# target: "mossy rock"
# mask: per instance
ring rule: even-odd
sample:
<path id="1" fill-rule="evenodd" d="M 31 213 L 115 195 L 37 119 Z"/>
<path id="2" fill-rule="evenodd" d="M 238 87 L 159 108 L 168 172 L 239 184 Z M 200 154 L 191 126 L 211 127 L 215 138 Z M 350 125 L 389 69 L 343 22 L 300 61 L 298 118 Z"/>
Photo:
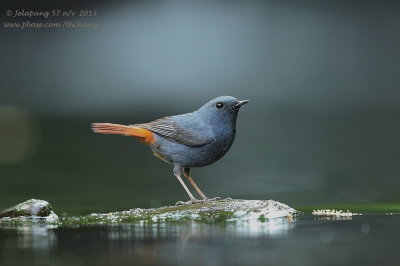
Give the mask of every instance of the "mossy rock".
<path id="1" fill-rule="evenodd" d="M 0 212 L 0 218 L 39 218 L 37 219 L 44 218 L 50 218 L 56 219 L 57 215 L 53 212 L 52 207 L 47 201 L 35 199 L 31 199 L 26 201 L 6 209 Z"/>
<path id="2" fill-rule="evenodd" d="M 174 206 L 170 206 L 148 209 L 143 209 L 137 208 L 126 211 L 105 213 L 95 213 L 83 216 L 79 216 L 62 218 L 58 221 L 62 225 L 72 226 L 87 225 L 107 224 L 130 223 L 179 223 L 189 221 L 203 223 L 224 223 L 242 221 L 249 221 L 264 222 L 270 219 L 289 216 L 297 212 L 296 210 L 282 203 L 271 200 L 249 200 L 233 199 L 231 200 L 224 200 L 214 201 L 189 205 Z"/>
<path id="3" fill-rule="evenodd" d="M 297 211 L 282 203 L 271 200 L 250 200 L 234 199 L 213 201 L 195 204 L 145 209 L 137 208 L 125 211 L 105 213 L 94 213 L 87 215 L 58 218 L 56 214 L 52 211 L 51 205 L 45 201 L 32 199 L 12 207 L 0 212 L 0 217 L 9 217 L 0 219 L 0 223 L 6 223 L 9 221 L 13 223 L 39 221 L 53 224 L 61 226 L 75 226 L 132 223 L 146 224 L 153 223 L 180 223 L 184 222 L 213 223 L 231 223 L 244 221 L 248 221 L 262 223 L 271 219 L 290 216 Z"/>

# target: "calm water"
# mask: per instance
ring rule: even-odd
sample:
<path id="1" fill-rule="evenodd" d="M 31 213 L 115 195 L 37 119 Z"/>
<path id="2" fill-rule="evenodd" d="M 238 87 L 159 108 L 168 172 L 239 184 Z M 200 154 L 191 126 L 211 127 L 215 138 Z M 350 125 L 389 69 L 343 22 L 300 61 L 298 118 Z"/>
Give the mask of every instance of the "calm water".
<path id="1" fill-rule="evenodd" d="M 290 221 L 286 219 L 278 219 L 264 223 L 233 225 L 235 224 L 183 224 L 179 225 L 163 224 L 151 226 L 130 225 L 82 227 L 78 228 L 54 228 L 43 225 L 36 225 L 8 228 L 0 227 L 0 265 L 174 265 L 374 265 L 399 265 L 400 257 L 398 239 L 400 235 L 400 216 L 369 215 L 352 217 L 341 220 L 336 220 L 308 215 L 301 215 Z"/>

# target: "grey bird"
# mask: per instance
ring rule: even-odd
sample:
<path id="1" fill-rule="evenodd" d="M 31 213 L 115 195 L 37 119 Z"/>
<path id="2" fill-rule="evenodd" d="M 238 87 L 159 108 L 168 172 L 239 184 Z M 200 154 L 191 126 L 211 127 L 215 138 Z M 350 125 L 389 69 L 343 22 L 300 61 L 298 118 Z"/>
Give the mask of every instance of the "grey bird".
<path id="1" fill-rule="evenodd" d="M 116 134 L 135 137 L 140 141 L 149 145 L 154 155 L 173 166 L 173 173 L 182 185 L 190 199 L 187 203 L 193 203 L 204 202 L 209 200 L 192 179 L 190 175 L 190 169 L 196 167 L 202 167 L 211 164 L 215 162 L 225 155 L 230 148 L 234 140 L 236 132 L 236 123 L 238 112 L 241 106 L 249 102 L 248 100 L 239 100 L 231 96 L 221 96 L 213 99 L 206 103 L 197 110 L 193 112 L 172 116 L 167 116 L 148 123 L 125 125 L 106 123 L 92 123 L 92 130 L 97 133 L 108 134 Z M 196 199 L 187 187 L 181 177 L 181 172 L 184 175 L 200 196 L 201 200 Z"/>

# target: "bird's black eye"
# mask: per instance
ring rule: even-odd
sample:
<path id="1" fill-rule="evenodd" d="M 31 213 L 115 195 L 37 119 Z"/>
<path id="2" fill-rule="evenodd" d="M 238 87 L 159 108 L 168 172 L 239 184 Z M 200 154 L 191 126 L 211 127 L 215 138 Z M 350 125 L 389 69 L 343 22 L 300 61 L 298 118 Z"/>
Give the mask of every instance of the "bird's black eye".
<path id="1" fill-rule="evenodd" d="M 219 109 L 220 109 L 225 105 L 221 102 L 217 102 L 219 103 L 216 103 L 216 107 Z"/>

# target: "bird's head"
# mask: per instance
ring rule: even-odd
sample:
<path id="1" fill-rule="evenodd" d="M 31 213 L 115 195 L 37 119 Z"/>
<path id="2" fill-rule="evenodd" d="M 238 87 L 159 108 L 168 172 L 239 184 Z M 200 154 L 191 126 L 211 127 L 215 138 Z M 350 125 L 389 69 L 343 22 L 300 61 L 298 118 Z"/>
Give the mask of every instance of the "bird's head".
<path id="1" fill-rule="evenodd" d="M 249 100 L 239 100 L 234 97 L 230 96 L 220 96 L 211 100 L 198 109 L 198 112 L 202 114 L 206 121 L 217 123 L 227 123 L 225 122 L 235 123 L 237 116 L 239 110 L 241 106 L 249 102 Z"/>

